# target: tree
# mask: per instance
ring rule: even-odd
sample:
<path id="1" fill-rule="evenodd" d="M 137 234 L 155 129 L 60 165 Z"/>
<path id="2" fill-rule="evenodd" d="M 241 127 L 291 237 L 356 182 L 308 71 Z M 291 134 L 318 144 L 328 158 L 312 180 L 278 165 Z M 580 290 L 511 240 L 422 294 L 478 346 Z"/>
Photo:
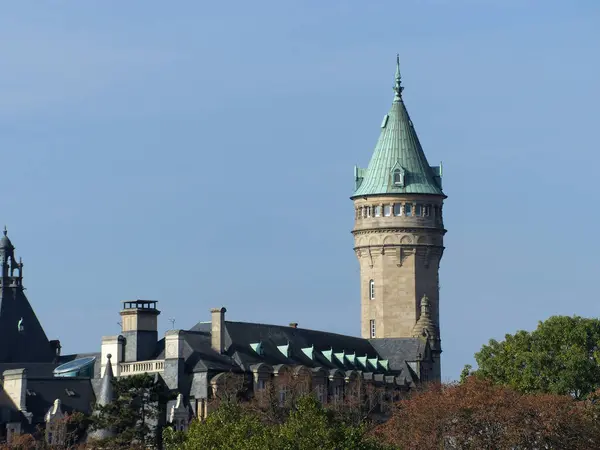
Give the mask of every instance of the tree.
<path id="1" fill-rule="evenodd" d="M 374 432 L 385 442 L 404 448 L 433 449 L 451 448 L 459 450 L 474 449 L 523 449 L 530 448 L 584 450 L 600 447 L 600 428 L 596 405 L 591 402 L 579 402 L 568 396 L 548 394 L 524 394 L 505 386 L 494 384 L 479 377 L 469 376 L 462 384 L 444 385 L 431 385 L 420 391 L 416 391 L 406 399 L 400 401 L 391 419 Z"/>
<path id="2" fill-rule="evenodd" d="M 202 422 L 196 421 L 192 423 L 187 433 L 177 432 L 166 428 L 163 435 L 163 441 L 166 450 L 189 450 L 201 448 L 209 448 L 215 450 L 303 450 L 307 449 L 342 450 L 382 450 L 383 447 L 367 436 L 367 428 L 365 423 L 358 426 L 343 421 L 335 411 L 323 407 L 317 399 L 310 395 L 304 395 L 298 397 L 281 424 L 261 414 L 260 409 L 252 408 L 250 404 L 234 402 L 223 402 Z"/>
<path id="3" fill-rule="evenodd" d="M 600 320 L 577 317 L 555 316 L 543 322 L 539 322 L 537 329 L 531 332 L 519 331 L 513 335 L 507 334 L 502 342 L 491 339 L 475 356 L 478 366 L 476 374 L 497 383 L 504 384 L 526 393 L 539 392 L 570 395 L 577 399 L 582 399 L 600 387 Z"/>
<path id="4" fill-rule="evenodd" d="M 257 415 L 253 414 L 239 403 L 231 402 L 223 402 L 203 422 L 197 421 L 193 422 L 185 436 L 169 430 L 164 433 L 165 437 L 164 442 L 166 450 L 194 450 L 203 448 L 217 450 L 260 450 L 266 448 L 270 448 L 269 443 L 273 441 L 269 428 L 261 422 Z"/>
<path id="5" fill-rule="evenodd" d="M 287 419 L 276 431 L 278 447 L 272 447 L 284 450 L 297 450 L 312 449 L 335 450 L 339 449 L 350 450 L 372 450 L 384 448 L 366 436 L 367 427 L 365 423 L 357 425 L 340 420 L 341 417 L 332 410 L 324 408 L 316 398 L 307 395 L 300 398 Z"/>
<path id="6" fill-rule="evenodd" d="M 161 406 L 165 400 L 162 394 L 163 386 L 156 383 L 154 378 L 147 374 L 141 374 L 113 380 L 115 397 L 113 402 L 105 406 L 99 406 L 92 418 L 91 429 L 111 429 L 115 436 L 102 443 L 113 448 L 130 448 L 135 445 L 145 448 L 156 444 L 159 430 L 159 420 L 161 413 Z"/>

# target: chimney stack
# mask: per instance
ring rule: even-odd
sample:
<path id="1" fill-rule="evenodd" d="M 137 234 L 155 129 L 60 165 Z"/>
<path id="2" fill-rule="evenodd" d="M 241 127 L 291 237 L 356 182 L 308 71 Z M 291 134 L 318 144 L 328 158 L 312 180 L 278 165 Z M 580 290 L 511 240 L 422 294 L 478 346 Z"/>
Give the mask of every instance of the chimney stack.
<path id="1" fill-rule="evenodd" d="M 213 349 L 219 353 L 223 353 L 224 349 L 225 319 L 226 307 L 220 308 L 215 308 L 211 310 L 212 319 L 211 334 L 211 345 Z"/>
<path id="2" fill-rule="evenodd" d="M 293 323 L 289 323 L 289 326 L 293 328 L 298 328 L 298 323 L 292 322 Z"/>
<path id="3" fill-rule="evenodd" d="M 4 390 L 16 406 L 21 411 L 26 411 L 26 400 L 27 382 L 26 369 L 13 369 L 11 370 L 7 370 L 3 372 L 3 380 L 4 378 L 3 386 Z"/>

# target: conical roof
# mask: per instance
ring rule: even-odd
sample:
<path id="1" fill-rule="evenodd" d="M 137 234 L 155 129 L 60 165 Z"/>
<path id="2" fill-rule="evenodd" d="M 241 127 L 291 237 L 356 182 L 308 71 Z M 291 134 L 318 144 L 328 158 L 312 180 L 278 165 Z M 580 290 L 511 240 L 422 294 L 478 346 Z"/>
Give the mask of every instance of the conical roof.
<path id="1" fill-rule="evenodd" d="M 107 361 L 104 375 L 102 379 L 100 390 L 98 397 L 96 401 L 97 405 L 105 406 L 109 404 L 113 401 L 114 397 L 114 391 L 112 383 L 114 376 L 112 368 L 111 359 L 112 354 L 107 354 Z"/>
<path id="2" fill-rule="evenodd" d="M 418 137 L 403 100 L 398 58 L 397 65 L 394 90 L 395 96 L 390 112 L 385 116 L 381 125 L 381 133 L 370 162 L 366 169 L 355 168 L 355 175 L 356 185 L 353 197 L 384 194 L 419 194 L 444 195 L 441 186 L 441 167 L 433 167 L 429 165 L 420 143 Z"/>

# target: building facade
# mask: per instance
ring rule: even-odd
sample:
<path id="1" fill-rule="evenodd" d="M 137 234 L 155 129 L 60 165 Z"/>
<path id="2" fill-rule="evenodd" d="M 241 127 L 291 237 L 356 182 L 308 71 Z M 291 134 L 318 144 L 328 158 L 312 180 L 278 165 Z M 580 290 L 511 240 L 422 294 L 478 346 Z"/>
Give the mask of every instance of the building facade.
<path id="1" fill-rule="evenodd" d="M 435 360 L 432 379 L 441 379 L 439 309 L 439 268 L 444 248 L 443 239 L 445 232 L 442 213 L 444 196 L 441 183 L 442 167 L 429 165 L 404 102 L 398 59 L 392 107 L 382 120 L 380 136 L 367 169 L 355 167 L 355 190 L 351 198 L 355 206 L 354 249 L 360 265 L 361 305 L 361 335 L 367 339 L 390 338 L 424 337 L 429 341 Z"/>
<path id="2" fill-rule="evenodd" d="M 228 321 L 225 307 L 211 309 L 209 320 L 198 322 L 189 329 L 169 330 L 162 338 L 158 333 L 159 315 L 158 302 L 151 300 L 124 301 L 120 312 L 122 329 L 119 334 L 102 337 L 99 351 L 80 355 L 61 355 L 59 341 L 49 341 L 23 291 L 23 263 L 15 259 L 14 248 L 5 231 L 0 241 L 0 372 L 3 376 L 0 395 L 0 440 L 43 423 L 51 424 L 72 411 L 90 412 L 93 402 L 104 406 L 112 401 L 112 379 L 148 373 L 177 399 L 166 405 L 166 420 L 182 431 L 193 418 L 202 419 L 208 414 L 211 401 L 227 388 L 228 378 L 232 374 L 241 379 L 250 397 L 275 386 L 281 402 L 285 402 L 290 380 L 294 380 L 325 403 L 338 402 L 359 386 L 376 387 L 381 394 L 390 398 L 422 382 L 441 379 L 440 352 L 438 271 L 443 249 L 442 205 L 445 198 L 441 184 L 441 167 L 429 166 L 405 106 L 397 67 L 394 100 L 381 125 L 381 134 L 367 169 L 355 168 L 355 190 L 352 197 L 355 209 L 354 237 L 356 254 L 360 265 L 361 301 L 361 337 L 342 335 L 300 327 L 297 323 L 281 325 Z M 92 437 L 108 437 L 111 430 L 96 430 Z M 56 439 L 56 433 L 49 433 L 49 440 Z"/>

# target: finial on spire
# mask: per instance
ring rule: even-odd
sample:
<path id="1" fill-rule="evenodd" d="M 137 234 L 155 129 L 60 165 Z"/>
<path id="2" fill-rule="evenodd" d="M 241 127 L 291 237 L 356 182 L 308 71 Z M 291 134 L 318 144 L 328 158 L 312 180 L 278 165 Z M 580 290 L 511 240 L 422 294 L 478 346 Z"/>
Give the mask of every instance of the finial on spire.
<path id="1" fill-rule="evenodd" d="M 401 85 L 400 63 L 399 62 L 399 54 L 397 54 L 396 67 L 395 80 L 395 84 L 393 89 L 395 93 L 394 101 L 399 101 L 401 100 L 402 92 L 404 88 Z"/>
<path id="2" fill-rule="evenodd" d="M 3 231 L 4 236 L 7 236 L 7 228 L 5 224 Z"/>

